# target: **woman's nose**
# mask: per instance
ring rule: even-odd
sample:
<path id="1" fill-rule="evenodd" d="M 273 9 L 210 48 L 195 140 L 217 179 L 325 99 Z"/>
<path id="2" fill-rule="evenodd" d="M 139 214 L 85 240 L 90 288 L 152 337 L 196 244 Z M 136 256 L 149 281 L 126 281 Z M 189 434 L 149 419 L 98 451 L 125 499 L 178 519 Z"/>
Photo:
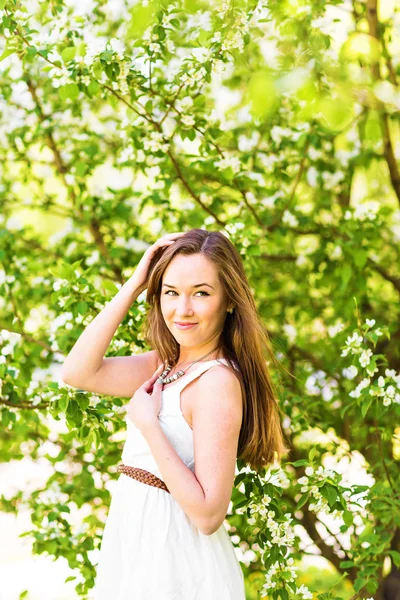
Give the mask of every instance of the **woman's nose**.
<path id="1" fill-rule="evenodd" d="M 183 299 L 185 298 L 181 299 L 180 300 L 176 309 L 176 314 L 181 315 L 193 314 L 193 311 L 191 307 L 191 300 L 189 299 Z"/>

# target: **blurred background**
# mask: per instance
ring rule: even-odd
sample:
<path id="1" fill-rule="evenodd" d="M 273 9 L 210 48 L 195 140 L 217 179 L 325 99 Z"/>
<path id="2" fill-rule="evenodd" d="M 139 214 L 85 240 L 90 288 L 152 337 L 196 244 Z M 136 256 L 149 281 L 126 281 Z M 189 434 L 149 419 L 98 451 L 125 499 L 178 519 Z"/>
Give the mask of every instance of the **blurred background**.
<path id="1" fill-rule="evenodd" d="M 287 598 L 370 598 L 390 600 L 399 598 L 400 535 L 398 483 L 400 362 L 398 321 L 400 213 L 399 137 L 400 1 L 389 1 L 176 2 L 73 0 L 16 3 L 0 1 L 1 118 L 0 249 L 0 600 L 70 600 L 90 597 L 103 527 L 125 435 L 122 400 L 77 393 L 60 382 L 61 364 L 82 330 L 128 278 L 148 245 L 165 233 L 200 227 L 223 230 L 241 252 L 259 310 L 269 331 L 276 356 L 298 380 L 285 376 L 281 393 L 285 432 L 291 439 L 292 456 L 304 464 L 283 466 L 284 478 L 275 484 L 283 521 L 289 510 L 296 541 L 289 549 L 297 567 L 297 591 L 289 590 Z M 262 563 L 260 540 L 252 539 L 234 496 L 226 524 L 245 572 L 248 599 L 258 598 L 269 566 Z M 144 296 L 131 309 L 110 346 L 108 356 L 146 351 L 140 328 L 146 307 Z M 303 480 L 310 465 L 323 471 L 322 499 Z M 356 330 L 365 347 L 349 340 Z M 342 493 L 351 489 L 355 505 Z"/>

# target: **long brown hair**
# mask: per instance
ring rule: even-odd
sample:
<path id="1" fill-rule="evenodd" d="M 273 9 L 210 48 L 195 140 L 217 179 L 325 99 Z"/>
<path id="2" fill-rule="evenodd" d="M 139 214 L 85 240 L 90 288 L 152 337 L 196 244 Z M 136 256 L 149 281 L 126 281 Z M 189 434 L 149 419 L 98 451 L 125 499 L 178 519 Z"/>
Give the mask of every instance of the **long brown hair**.
<path id="1" fill-rule="evenodd" d="M 147 300 L 149 308 L 144 321 L 143 335 L 146 342 L 157 351 L 162 362 L 175 366 L 179 358 L 179 345 L 167 327 L 161 312 L 160 299 L 163 273 L 176 254 L 188 255 L 200 253 L 214 264 L 227 297 L 234 309 L 232 313 L 227 312 L 223 329 L 220 336 L 218 350 L 227 360 L 239 378 L 242 390 L 243 406 L 243 417 L 238 445 L 238 458 L 258 472 L 281 458 L 289 450 L 285 447 L 280 421 L 281 413 L 273 386 L 267 363 L 279 364 L 271 349 L 268 333 L 257 312 L 256 307 L 239 252 L 228 238 L 222 232 L 193 229 L 177 239 L 172 245 L 158 249 L 151 262 L 148 275 Z"/>

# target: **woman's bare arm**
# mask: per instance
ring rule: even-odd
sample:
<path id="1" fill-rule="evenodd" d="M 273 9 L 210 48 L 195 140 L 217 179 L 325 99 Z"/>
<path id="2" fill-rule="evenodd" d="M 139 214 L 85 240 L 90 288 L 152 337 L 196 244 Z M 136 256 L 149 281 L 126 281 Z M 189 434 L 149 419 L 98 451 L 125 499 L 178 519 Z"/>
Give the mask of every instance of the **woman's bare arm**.
<path id="1" fill-rule="evenodd" d="M 111 395 L 119 397 L 131 397 L 144 381 L 150 378 L 158 366 L 157 354 L 154 350 L 134 356 L 103 358 L 118 327 L 126 315 L 130 307 L 143 289 L 133 274 L 112 299 L 89 324 L 82 333 L 66 358 L 63 364 L 61 377 L 64 382 L 74 387 L 99 394 Z"/>

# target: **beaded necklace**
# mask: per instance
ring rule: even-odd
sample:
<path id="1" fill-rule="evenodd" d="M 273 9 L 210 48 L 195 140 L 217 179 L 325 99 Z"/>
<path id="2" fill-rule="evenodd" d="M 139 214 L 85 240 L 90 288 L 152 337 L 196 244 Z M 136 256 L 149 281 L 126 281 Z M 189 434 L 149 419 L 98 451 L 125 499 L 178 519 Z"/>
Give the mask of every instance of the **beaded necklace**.
<path id="1" fill-rule="evenodd" d="M 196 363 L 210 355 L 210 354 L 216 350 L 216 347 L 214 349 L 202 357 L 201 357 L 195 361 L 184 370 L 180 370 L 173 375 L 167 378 L 167 374 L 171 371 L 172 367 L 168 363 L 167 367 L 157 379 L 157 382 L 165 384 L 169 383 L 178 379 L 184 375 L 188 369 Z"/>

